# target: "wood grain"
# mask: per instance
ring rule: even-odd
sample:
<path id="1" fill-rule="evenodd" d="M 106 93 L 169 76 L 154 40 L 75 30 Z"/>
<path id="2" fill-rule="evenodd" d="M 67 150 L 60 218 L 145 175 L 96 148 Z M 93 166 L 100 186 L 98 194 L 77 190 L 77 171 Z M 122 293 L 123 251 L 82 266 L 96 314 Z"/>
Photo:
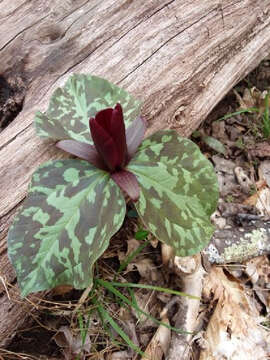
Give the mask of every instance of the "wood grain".
<path id="1" fill-rule="evenodd" d="M 22 110 L 10 124 L 0 132 L 0 157 L 1 161 L 0 176 L 0 275 L 9 282 L 15 284 L 16 280 L 6 255 L 6 235 L 14 214 L 26 195 L 27 187 L 33 172 L 39 164 L 45 161 L 66 156 L 50 144 L 36 137 L 32 125 L 34 115 L 37 110 L 45 111 L 53 90 L 64 84 L 71 73 L 90 73 L 102 76 L 123 87 L 137 97 L 144 100 L 143 114 L 148 122 L 148 134 L 163 128 L 175 128 L 181 135 L 189 136 L 201 123 L 221 98 L 270 52 L 270 0 L 157 0 L 153 1 L 73 0 L 34 0 L 3 0 L 0 4 L 0 75 L 8 81 L 23 82 L 26 90 Z M 10 301 L 0 281 L 0 347 L 5 345 L 25 316 L 25 310 L 15 302 Z"/>

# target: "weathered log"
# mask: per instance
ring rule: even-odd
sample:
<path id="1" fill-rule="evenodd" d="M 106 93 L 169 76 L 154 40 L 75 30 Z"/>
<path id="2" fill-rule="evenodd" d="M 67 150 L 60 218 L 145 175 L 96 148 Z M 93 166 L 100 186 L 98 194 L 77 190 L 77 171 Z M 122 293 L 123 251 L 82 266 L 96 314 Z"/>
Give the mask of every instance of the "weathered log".
<path id="1" fill-rule="evenodd" d="M 182 135 L 188 136 L 206 117 L 221 98 L 265 57 L 270 49 L 270 0 L 181 0 L 131 1 L 65 0 L 61 1 L 1 0 L 0 5 L 0 56 L 0 84 L 2 88 L 0 102 L 4 128 L 0 134 L 0 156 L 1 160 L 0 179 L 1 184 L 0 201 L 0 274 L 3 280 L 15 284 L 17 280 L 6 255 L 6 237 L 9 225 L 18 207 L 24 198 L 31 175 L 39 164 L 49 159 L 61 158 L 65 155 L 35 136 L 32 121 L 36 110 L 45 111 L 53 90 L 64 83 L 72 72 L 92 73 L 104 77 L 128 90 L 135 96 L 144 100 L 143 113 L 148 122 L 148 134 L 162 128 L 174 128 Z M 4 346 L 25 317 L 25 310 L 18 302 L 9 300 L 5 287 L 0 284 L 0 346 Z"/>

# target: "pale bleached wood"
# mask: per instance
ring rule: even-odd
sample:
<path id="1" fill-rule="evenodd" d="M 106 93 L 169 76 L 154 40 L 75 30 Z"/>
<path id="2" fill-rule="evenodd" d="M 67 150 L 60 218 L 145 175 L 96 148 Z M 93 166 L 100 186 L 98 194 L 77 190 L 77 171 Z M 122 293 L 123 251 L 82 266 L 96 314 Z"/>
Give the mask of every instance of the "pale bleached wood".
<path id="1" fill-rule="evenodd" d="M 270 52 L 270 0 L 162 0 L 151 1 L 75 0 L 50 1 L 36 0 L 5 0 L 0 3 L 0 74 L 7 79 L 20 78 L 27 87 L 23 108 L 20 114 L 0 134 L 0 190 L 0 275 L 14 284 L 15 278 L 6 255 L 6 234 L 14 213 L 25 196 L 31 175 L 37 166 L 44 161 L 65 156 L 49 144 L 36 137 L 32 125 L 35 110 L 46 110 L 50 96 L 55 88 L 63 84 L 72 72 L 91 73 L 102 76 L 124 87 L 136 96 L 144 100 L 143 113 L 148 122 L 148 133 L 163 128 L 175 128 L 180 134 L 188 136 L 202 122 L 217 103 L 232 87 L 261 61 Z M 25 315 L 24 309 L 9 300 L 2 286 L 0 312 L 0 345 L 5 344 Z"/>

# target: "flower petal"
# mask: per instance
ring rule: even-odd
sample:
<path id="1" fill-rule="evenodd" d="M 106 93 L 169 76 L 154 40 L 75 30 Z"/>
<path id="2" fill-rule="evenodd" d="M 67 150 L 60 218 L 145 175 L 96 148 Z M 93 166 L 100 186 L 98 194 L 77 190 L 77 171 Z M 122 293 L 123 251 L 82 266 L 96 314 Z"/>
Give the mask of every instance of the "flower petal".
<path id="1" fill-rule="evenodd" d="M 127 150 L 126 135 L 124 122 L 122 108 L 120 104 L 116 104 L 115 108 L 113 109 L 111 121 L 111 126 L 110 133 L 116 146 L 117 151 L 118 155 L 118 161 L 117 165 L 120 167 L 124 166 L 126 164 L 127 156 Z"/>
<path id="2" fill-rule="evenodd" d="M 116 167 L 118 158 L 117 151 L 115 144 L 112 138 L 109 133 L 107 133 L 105 129 L 97 122 L 96 118 L 90 118 L 90 121 L 89 121 L 92 138 L 94 142 L 97 151 L 109 169 L 113 171 Z"/>
<path id="3" fill-rule="evenodd" d="M 136 152 L 138 147 L 141 143 L 144 137 L 146 130 L 146 122 L 143 118 L 139 117 L 137 117 L 127 129 L 126 132 L 126 140 L 127 142 L 128 156 L 130 160 L 133 157 Z"/>
<path id="4" fill-rule="evenodd" d="M 89 162 L 96 167 L 103 170 L 106 170 L 106 166 L 99 155 L 96 149 L 93 145 L 88 144 L 74 140 L 62 140 L 55 143 L 56 147 L 69 153 Z"/>
<path id="5" fill-rule="evenodd" d="M 108 108 L 101 110 L 95 114 L 95 119 L 104 130 L 108 133 L 110 133 L 111 125 L 111 119 L 113 111 L 113 109 L 112 108 Z"/>
<path id="6" fill-rule="evenodd" d="M 120 188 L 135 202 L 139 199 L 140 191 L 139 182 L 138 184 L 137 178 L 134 174 L 129 171 L 125 170 L 121 170 L 112 174 L 111 177 Z"/>

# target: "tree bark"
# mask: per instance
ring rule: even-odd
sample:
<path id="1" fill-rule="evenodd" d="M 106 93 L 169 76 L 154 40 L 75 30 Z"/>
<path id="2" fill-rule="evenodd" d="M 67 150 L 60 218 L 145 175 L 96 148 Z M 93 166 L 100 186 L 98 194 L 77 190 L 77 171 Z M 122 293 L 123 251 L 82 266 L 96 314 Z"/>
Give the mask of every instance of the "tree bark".
<path id="1" fill-rule="evenodd" d="M 137 97 L 143 99 L 143 114 L 148 122 L 148 134 L 163 128 L 175 128 L 182 136 L 188 136 L 196 129 L 222 97 L 266 56 L 270 50 L 270 0 L 157 0 L 153 1 L 73 0 L 34 0 L 1 0 L 0 5 L 0 84 L 1 88 L 0 105 L 1 125 L 5 126 L 0 133 L 0 156 L 1 160 L 0 179 L 1 186 L 0 199 L 0 285 L 0 346 L 4 346 L 27 315 L 16 292 L 9 298 L 4 283 L 16 284 L 15 275 L 8 260 L 6 250 L 6 234 L 14 215 L 26 194 L 31 175 L 39 164 L 50 159 L 63 158 L 63 153 L 37 137 L 32 126 L 33 117 L 37 110 L 45 111 L 52 93 L 58 86 L 62 86 L 71 73 L 90 73 L 101 76 L 123 87 Z"/>

